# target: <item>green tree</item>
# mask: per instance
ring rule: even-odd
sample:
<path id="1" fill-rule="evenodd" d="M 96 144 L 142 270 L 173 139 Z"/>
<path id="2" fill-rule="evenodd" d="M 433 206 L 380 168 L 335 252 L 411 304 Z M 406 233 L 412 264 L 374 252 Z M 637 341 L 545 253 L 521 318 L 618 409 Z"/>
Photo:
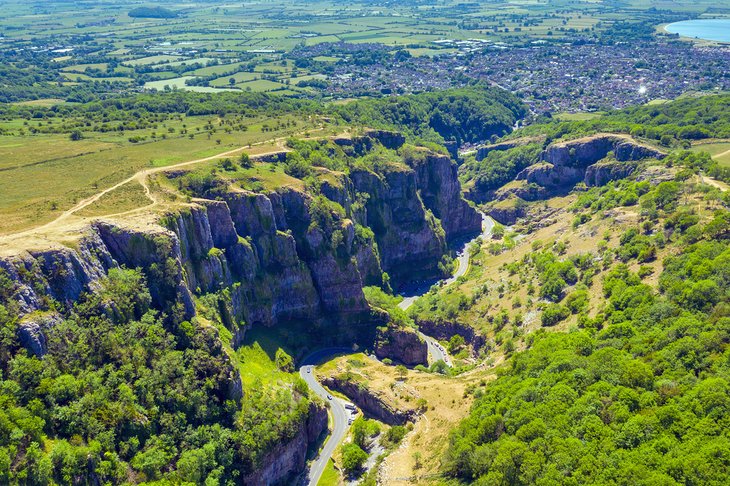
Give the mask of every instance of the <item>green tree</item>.
<path id="1" fill-rule="evenodd" d="M 565 306 L 560 304 L 549 304 L 544 308 L 541 318 L 541 322 L 543 326 L 548 327 L 553 326 L 557 324 L 561 321 L 569 317 L 570 313 L 569 309 Z"/>
<path id="2" fill-rule="evenodd" d="M 242 168 L 247 169 L 253 167 L 253 162 L 248 154 L 244 152 L 240 155 L 239 160 L 239 164 Z"/>
<path id="3" fill-rule="evenodd" d="M 465 339 L 460 334 L 454 334 L 450 339 L 448 343 L 448 348 L 450 353 L 454 354 L 459 352 L 465 345 Z"/>
<path id="4" fill-rule="evenodd" d="M 361 447 L 354 443 L 344 444 L 342 448 L 342 463 L 345 473 L 350 476 L 358 474 L 361 470 L 368 457 L 368 455 Z"/>

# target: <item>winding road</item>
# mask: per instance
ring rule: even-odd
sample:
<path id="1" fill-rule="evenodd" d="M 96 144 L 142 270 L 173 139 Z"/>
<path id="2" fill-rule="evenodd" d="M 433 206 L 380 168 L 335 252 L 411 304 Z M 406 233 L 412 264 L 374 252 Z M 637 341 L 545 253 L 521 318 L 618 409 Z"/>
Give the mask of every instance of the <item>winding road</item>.
<path id="1" fill-rule="evenodd" d="M 495 221 L 489 216 L 482 214 L 482 232 L 476 237 L 463 244 L 461 248 L 457 253 L 456 259 L 458 263 L 457 271 L 450 277 L 441 281 L 442 286 L 450 285 L 467 272 L 469 267 L 470 257 L 468 250 L 469 244 L 480 237 L 486 239 L 490 237 L 495 224 Z M 426 341 L 428 348 L 429 360 L 431 364 L 442 359 L 450 368 L 453 364 L 447 352 L 436 339 L 428 336 L 419 331 L 419 335 Z M 429 281 L 417 284 L 416 286 L 406 290 L 405 298 L 398 304 L 401 309 L 406 310 L 412 306 L 418 298 L 427 292 L 437 282 Z"/>
<path id="2" fill-rule="evenodd" d="M 352 349 L 341 347 L 335 347 L 318 350 L 309 355 L 303 360 L 299 370 L 300 375 L 314 393 L 330 404 L 333 420 L 333 430 L 318 455 L 310 464 L 309 470 L 306 476 L 306 485 L 317 486 L 327 464 L 336 448 L 345 437 L 349 428 L 350 413 L 344 406 L 350 403 L 332 395 L 317 381 L 313 368 L 318 363 L 328 358 L 344 353 L 351 353 Z M 455 273 L 450 277 L 441 281 L 443 285 L 448 285 L 454 282 L 468 271 L 470 256 L 468 250 L 469 244 L 480 237 L 485 238 L 490 238 L 495 222 L 491 217 L 482 214 L 482 231 L 477 237 L 465 242 L 457 254 L 458 267 Z M 418 333 L 427 343 L 430 362 L 442 360 L 449 366 L 453 366 L 447 351 L 436 340 L 420 332 Z M 437 281 L 418 283 L 408 289 L 403 301 L 398 305 L 402 309 L 407 309 Z"/>
<path id="3" fill-rule="evenodd" d="M 350 348 L 327 348 L 312 353 L 303 360 L 299 371 L 300 375 L 315 394 L 321 397 L 324 401 L 329 403 L 333 419 L 333 429 L 316 459 L 312 460 L 306 479 L 306 484 L 313 486 L 317 485 L 331 456 L 339 443 L 345 438 L 349 426 L 350 412 L 344 407 L 349 403 L 329 393 L 316 379 L 313 369 L 316 364 L 330 357 L 343 353 L 352 353 Z"/>

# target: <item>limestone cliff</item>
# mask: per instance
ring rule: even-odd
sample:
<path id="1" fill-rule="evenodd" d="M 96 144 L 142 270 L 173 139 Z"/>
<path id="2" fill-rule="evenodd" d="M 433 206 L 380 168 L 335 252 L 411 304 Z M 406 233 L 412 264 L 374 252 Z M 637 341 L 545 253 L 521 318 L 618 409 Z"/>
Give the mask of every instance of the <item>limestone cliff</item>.
<path id="1" fill-rule="evenodd" d="M 240 340 L 247 325 L 270 325 L 293 320 L 313 320 L 326 316 L 338 319 L 370 312 L 361 289 L 364 285 L 381 284 L 383 271 L 389 272 L 396 281 L 440 274 L 438 263 L 446 251 L 447 240 L 479 229 L 479 214 L 462 199 L 454 163 L 448 157 L 428 152 L 420 158 L 378 170 L 357 167 L 320 191 L 334 206 L 291 186 L 260 193 L 234 189 L 212 199 L 206 193 L 162 217 L 159 224 L 129 225 L 119 222 L 99 221 L 89 226 L 73 248 L 57 245 L 0 259 L 0 266 L 6 270 L 15 287 L 14 294 L 21 316 L 51 308 L 51 300 L 68 307 L 84 292 L 95 292 L 98 282 L 110 268 L 121 266 L 140 268 L 148 279 L 154 306 L 166 313 L 176 313 L 187 320 L 195 314 L 194 296 L 225 290 L 231 315 L 234 334 Z M 388 143 L 401 143 L 397 137 L 389 136 Z"/>
<path id="2" fill-rule="evenodd" d="M 426 153 L 420 157 L 407 158 L 406 163 L 416 172 L 416 182 L 420 197 L 424 204 L 440 221 L 447 240 L 451 240 L 462 236 L 478 234 L 481 229 L 481 215 L 462 198 L 460 185 L 458 181 L 457 165 L 447 156 L 433 153 Z"/>
<path id="3" fill-rule="evenodd" d="M 439 275 L 438 264 L 441 257 L 446 251 L 446 237 L 436 221 L 428 215 L 424 206 L 418 196 L 415 173 L 407 168 L 396 168 L 379 174 L 363 169 L 352 170 L 350 176 L 358 193 L 366 195 L 364 207 L 365 211 L 364 224 L 372 229 L 380 252 L 383 269 L 388 272 L 395 281 L 409 280 L 425 275 L 430 276 Z"/>
<path id="4" fill-rule="evenodd" d="M 609 152 L 613 152 L 617 161 L 639 160 L 647 158 L 663 158 L 665 154 L 650 146 L 641 143 L 626 135 L 614 134 L 598 134 L 590 136 L 552 144 L 545 151 L 542 158 L 546 162 L 558 166 L 580 167 L 585 168 L 605 158 Z"/>
<path id="5" fill-rule="evenodd" d="M 426 366 L 428 365 L 428 348 L 426 342 L 412 329 L 390 325 L 378 328 L 374 349 L 376 356 L 380 359 L 388 358 L 394 361 L 402 363 L 408 366 L 415 366 L 420 364 Z"/>
<path id="6" fill-rule="evenodd" d="M 604 185 L 611 181 L 625 178 L 635 172 L 644 159 L 662 159 L 666 154 L 648 145 L 641 143 L 626 135 L 616 134 L 598 134 L 592 136 L 551 144 L 542 152 L 540 161 L 520 171 L 513 182 L 507 184 L 492 194 L 492 200 L 505 200 L 515 198 L 530 201 L 544 199 L 553 195 L 568 193 L 577 183 L 583 183 L 588 186 L 597 186 Z M 501 214 L 505 217 L 497 220 L 504 222 L 512 219 L 513 214 Z M 493 214 L 505 213 L 505 210 L 487 209 Z"/>
<path id="7" fill-rule="evenodd" d="M 314 443 L 327 428 L 328 417 L 326 409 L 320 404 L 311 402 L 307 420 L 301 423 L 291 439 L 281 442 L 270 451 L 262 460 L 263 467 L 243 478 L 242 483 L 246 485 L 264 485 L 283 484 L 287 481 L 291 480 L 304 469 L 306 462 L 306 454 L 310 445 Z"/>
<path id="8" fill-rule="evenodd" d="M 543 163 L 531 166 L 520 173 L 517 178 L 536 183 L 546 188 L 570 187 L 578 182 L 584 182 L 588 185 L 600 185 L 616 179 L 628 176 L 635 170 L 636 166 L 634 162 L 649 158 L 661 159 L 666 155 L 657 149 L 641 143 L 626 135 L 612 134 L 598 134 L 565 142 L 555 143 L 549 146 L 542 155 Z M 612 153 L 610 164 L 602 162 Z"/>
<path id="9" fill-rule="evenodd" d="M 402 410 L 395 407 L 378 392 L 370 390 L 367 386 L 351 380 L 346 376 L 337 376 L 333 377 L 327 377 L 322 381 L 324 385 L 343 394 L 362 410 L 367 416 L 375 418 L 389 425 L 403 425 L 410 421 L 414 421 L 417 415 L 416 411 L 412 409 Z"/>

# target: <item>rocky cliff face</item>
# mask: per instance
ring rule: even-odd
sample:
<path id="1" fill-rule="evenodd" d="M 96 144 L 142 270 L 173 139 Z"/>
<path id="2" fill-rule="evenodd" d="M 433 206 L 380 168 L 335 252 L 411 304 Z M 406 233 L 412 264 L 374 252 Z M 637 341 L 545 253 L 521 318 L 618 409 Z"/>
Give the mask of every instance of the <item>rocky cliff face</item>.
<path id="1" fill-rule="evenodd" d="M 439 274 L 438 264 L 445 252 L 447 240 L 480 229 L 479 215 L 461 198 L 455 167 L 448 157 L 432 154 L 410 165 L 399 164 L 377 171 L 361 168 L 321 186 L 321 197 L 286 187 L 262 193 L 234 189 L 213 199 L 203 194 L 162 217 L 155 223 L 98 221 L 88 226 L 73 247 L 58 245 L 0 258 L 0 266 L 11 282 L 11 294 L 21 321 L 18 332 L 26 349 L 40 357 L 46 352 L 44 331 L 53 326 L 56 319 L 73 305 L 84 292 L 94 292 L 110 269 L 123 266 L 141 269 L 147 279 L 154 307 L 173 320 L 189 320 L 196 315 L 195 297 L 215 293 L 223 324 L 232 331 L 234 347 L 240 343 L 250 325 L 284 325 L 290 321 L 320 322 L 328 318 L 347 331 L 340 334 L 350 339 L 362 328 L 374 334 L 374 318 L 362 292 L 363 285 L 383 284 L 383 271 L 391 273 L 395 281 Z M 260 471 L 251 477 L 251 484 L 266 484 L 282 480 L 303 466 L 305 448 L 326 424 L 319 411 L 312 412 L 318 423 L 310 422 L 268 457 Z M 389 350 L 381 351 L 409 364 L 425 363 L 427 351 L 417 336 L 396 332 Z M 228 385 L 230 398 L 242 398 L 241 380 L 231 376 Z M 394 147 L 403 144 L 402 138 L 379 132 L 377 138 Z M 387 420 L 402 422 L 403 415 L 393 412 Z"/>
<path id="2" fill-rule="evenodd" d="M 565 194 L 572 190 L 576 184 L 583 183 L 588 186 L 600 186 L 632 175 L 641 165 L 642 160 L 651 158 L 662 159 L 667 155 L 652 147 L 636 141 L 628 135 L 614 134 L 599 134 L 591 136 L 552 144 L 541 155 L 542 160 L 520 171 L 515 179 L 492 194 L 492 200 L 486 211 L 496 220 L 504 224 L 514 224 L 517 219 L 525 215 L 524 208 L 515 202 L 542 200 L 557 194 Z"/>
<path id="3" fill-rule="evenodd" d="M 270 325 L 293 320 L 312 320 L 327 316 L 339 318 L 370 312 L 361 289 L 364 285 L 381 284 L 383 271 L 389 272 L 395 281 L 441 274 L 437 266 L 446 249 L 447 239 L 480 230 L 479 214 L 461 198 L 455 164 L 446 156 L 429 153 L 418 160 L 380 170 L 353 169 L 348 177 L 340 173 L 338 182 L 322 188 L 323 195 L 345 208 L 345 215 L 332 211 L 304 192 L 287 187 L 261 194 L 237 189 L 215 199 L 201 197 L 162 218 L 161 224 L 140 227 L 101 221 L 90 226 L 74 248 L 59 246 L 0 259 L 0 265 L 15 283 L 14 297 L 22 315 L 49 309 L 50 299 L 69 307 L 82 293 L 96 290 L 97 282 L 114 266 L 141 268 L 148 280 L 155 307 L 189 320 L 195 313 L 193 296 L 227 290 L 226 297 L 237 339 L 242 337 L 245 326 Z M 389 133 L 377 133 L 386 143 L 398 146 L 403 140 Z M 327 226 L 317 220 L 322 211 L 331 212 Z M 373 232 L 358 230 L 359 225 L 369 227 Z"/>
<path id="4" fill-rule="evenodd" d="M 641 160 L 647 158 L 663 158 L 665 154 L 652 147 L 640 143 L 627 135 L 611 134 L 598 134 L 595 135 L 550 145 L 543 154 L 543 160 L 555 166 L 563 166 L 581 168 L 585 168 L 605 158 L 609 152 L 613 152 L 616 160 L 621 162 Z"/>
<path id="5" fill-rule="evenodd" d="M 479 147 L 476 152 L 475 157 L 477 161 L 480 161 L 487 157 L 491 152 L 500 151 L 504 151 L 536 142 L 542 142 L 545 140 L 544 136 L 537 136 L 533 137 L 526 137 L 504 141 L 499 143 L 491 144 Z"/>
<path id="6" fill-rule="evenodd" d="M 388 326 L 379 328 L 376 334 L 375 353 L 379 360 L 387 358 L 404 364 L 408 366 L 415 366 L 421 364 L 427 367 L 428 363 L 428 349 L 427 344 L 414 330 L 407 328 L 401 328 L 390 325 Z"/>
<path id="7" fill-rule="evenodd" d="M 427 214 L 424 206 L 418 196 L 415 173 L 411 170 L 403 168 L 390 170 L 380 175 L 367 170 L 353 170 L 350 175 L 357 193 L 366 195 L 364 223 L 374 232 L 381 258 L 383 269 L 388 272 L 396 282 L 425 276 L 439 275 L 438 264 L 441 257 L 446 251 L 446 238 L 434 219 Z"/>
<path id="8" fill-rule="evenodd" d="M 429 320 L 416 319 L 416 323 L 421 331 L 429 336 L 433 337 L 440 340 L 448 340 L 455 335 L 460 335 L 464 338 L 466 343 L 470 346 L 473 355 L 477 353 L 486 345 L 486 338 L 482 335 L 478 333 L 470 326 L 455 322 L 443 321 L 438 322 Z"/>
<path id="9" fill-rule="evenodd" d="M 448 156 L 430 153 L 421 158 L 415 158 L 406 162 L 416 172 L 416 181 L 420 197 L 424 204 L 440 221 L 446 237 L 447 241 L 463 236 L 477 234 L 481 229 L 481 215 L 462 198 L 460 185 L 458 181 L 457 165 Z"/>
<path id="10" fill-rule="evenodd" d="M 292 439 L 279 444 L 264 457 L 262 461 L 263 467 L 251 474 L 243 478 L 243 484 L 249 485 L 264 485 L 283 484 L 301 472 L 306 464 L 306 455 L 309 445 L 314 443 L 327 428 L 328 418 L 326 409 L 320 404 L 311 403 L 307 420 L 299 426 Z"/>
<path id="11" fill-rule="evenodd" d="M 345 395 L 367 415 L 377 419 L 389 425 L 401 425 L 414 420 L 417 414 L 415 410 L 401 410 L 394 407 L 386 401 L 376 392 L 370 390 L 366 387 L 342 377 L 326 377 L 323 381 L 324 385 L 333 390 L 339 391 Z"/>
<path id="12" fill-rule="evenodd" d="M 515 179 L 542 187 L 549 193 L 570 190 L 576 183 L 583 182 L 589 186 L 600 185 L 629 176 L 637 169 L 637 161 L 649 158 L 662 159 L 665 154 L 647 145 L 642 144 L 625 135 L 607 134 L 601 134 L 569 141 L 552 144 L 542 154 L 542 162 L 533 165 L 520 172 Z M 612 153 L 613 157 L 607 157 Z"/>

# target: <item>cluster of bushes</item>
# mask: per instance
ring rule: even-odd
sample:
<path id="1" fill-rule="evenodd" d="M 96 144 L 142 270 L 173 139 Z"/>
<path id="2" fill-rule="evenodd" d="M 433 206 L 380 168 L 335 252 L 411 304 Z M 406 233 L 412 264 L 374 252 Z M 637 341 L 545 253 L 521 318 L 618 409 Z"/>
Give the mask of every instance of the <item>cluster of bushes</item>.
<path id="1" fill-rule="evenodd" d="M 592 212 L 604 211 L 618 207 L 623 207 L 637 205 L 639 198 L 651 190 L 651 184 L 647 181 L 638 182 L 627 179 L 623 179 L 619 181 L 613 181 L 604 186 L 596 187 L 591 188 L 587 191 L 580 193 L 572 207 L 574 211 L 584 209 L 588 209 Z"/>
<path id="2" fill-rule="evenodd" d="M 533 253 L 530 258 L 539 276 L 540 286 L 540 297 L 547 299 L 553 302 L 558 302 L 564 297 L 563 292 L 568 284 L 573 285 L 578 281 L 578 275 L 574 263 L 570 260 L 560 260 L 556 254 L 548 250 Z"/>

